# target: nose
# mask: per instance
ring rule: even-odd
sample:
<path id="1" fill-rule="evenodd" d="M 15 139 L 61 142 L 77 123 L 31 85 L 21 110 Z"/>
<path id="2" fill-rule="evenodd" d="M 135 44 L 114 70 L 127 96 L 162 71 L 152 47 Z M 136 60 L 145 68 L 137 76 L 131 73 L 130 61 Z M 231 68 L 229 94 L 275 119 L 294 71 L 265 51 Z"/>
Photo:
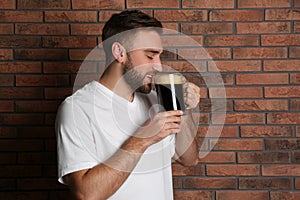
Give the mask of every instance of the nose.
<path id="1" fill-rule="evenodd" d="M 153 70 L 157 71 L 158 72 L 162 72 L 162 66 L 160 57 L 158 57 L 158 58 L 153 64 Z"/>

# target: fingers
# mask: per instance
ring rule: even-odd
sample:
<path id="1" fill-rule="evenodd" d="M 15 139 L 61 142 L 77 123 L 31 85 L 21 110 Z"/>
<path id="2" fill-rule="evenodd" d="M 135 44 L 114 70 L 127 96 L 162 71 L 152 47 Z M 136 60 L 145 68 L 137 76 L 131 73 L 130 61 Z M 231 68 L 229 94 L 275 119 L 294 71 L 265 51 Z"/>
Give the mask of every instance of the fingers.
<path id="1" fill-rule="evenodd" d="M 188 108 L 195 108 L 198 104 L 200 100 L 200 88 L 194 84 L 192 83 L 187 82 L 184 86 L 185 94 L 184 93 L 184 98 L 185 104 L 186 104 Z"/>

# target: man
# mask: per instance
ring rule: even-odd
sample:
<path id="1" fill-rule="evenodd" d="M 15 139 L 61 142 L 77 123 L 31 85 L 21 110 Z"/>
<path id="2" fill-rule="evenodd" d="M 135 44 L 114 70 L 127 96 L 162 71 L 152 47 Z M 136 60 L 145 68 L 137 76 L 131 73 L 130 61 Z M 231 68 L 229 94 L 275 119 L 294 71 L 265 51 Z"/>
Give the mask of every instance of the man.
<path id="1" fill-rule="evenodd" d="M 158 72 L 162 71 L 160 56 L 162 52 L 162 46 L 160 36 L 162 26 L 159 21 L 139 11 L 133 10 L 113 15 L 103 28 L 102 40 L 106 55 L 107 68 L 99 80 L 89 83 L 69 97 L 61 104 L 57 117 L 56 126 L 57 137 L 59 181 L 68 185 L 76 199 L 93 200 L 111 199 L 138 200 L 164 200 L 173 199 L 171 165 L 171 158 L 184 165 L 191 166 L 197 164 L 198 148 L 193 134 L 196 130 L 191 130 L 194 124 L 189 109 L 184 117 L 181 111 L 177 110 L 164 112 L 158 112 L 155 106 L 156 94 L 152 89 L 153 76 Z M 185 86 L 186 96 L 185 100 L 188 107 L 196 107 L 199 101 L 199 88 L 188 82 Z"/>

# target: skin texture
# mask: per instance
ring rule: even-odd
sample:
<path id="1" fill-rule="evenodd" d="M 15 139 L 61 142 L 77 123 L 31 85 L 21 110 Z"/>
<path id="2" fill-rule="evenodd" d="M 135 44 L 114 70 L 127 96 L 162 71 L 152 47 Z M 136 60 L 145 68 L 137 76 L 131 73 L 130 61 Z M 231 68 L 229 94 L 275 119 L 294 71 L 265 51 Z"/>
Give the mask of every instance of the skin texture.
<path id="1" fill-rule="evenodd" d="M 183 116 L 181 111 L 160 112 L 149 119 L 130 137 L 126 140 L 118 151 L 108 159 L 105 163 L 101 163 L 92 168 L 74 172 L 63 177 L 65 182 L 70 188 L 76 199 L 92 200 L 95 199 L 99 200 L 106 199 L 115 193 L 126 180 L 138 162 L 142 155 L 148 147 L 160 141 L 170 135 L 176 134 L 176 152 L 174 158 L 177 162 L 187 166 L 191 166 L 197 164 L 198 154 L 198 147 L 195 139 L 195 130 L 190 128 L 195 126 L 190 110 Z M 149 37 L 151 42 L 151 48 L 142 48 L 129 52 L 124 52 L 125 48 L 119 43 L 113 43 L 112 50 L 115 60 L 107 69 L 99 81 L 103 85 L 129 101 L 133 101 L 135 91 L 146 93 L 151 92 L 151 84 L 152 80 L 151 76 L 158 72 L 162 71 L 160 56 L 162 49 L 159 35 L 152 30 L 147 32 L 142 32 L 137 35 L 136 41 L 145 43 L 145 35 Z M 185 100 L 189 107 L 192 108 L 198 105 L 200 96 L 199 88 L 195 85 L 191 83 L 184 84 L 185 96 Z M 118 170 L 111 166 L 118 166 Z"/>

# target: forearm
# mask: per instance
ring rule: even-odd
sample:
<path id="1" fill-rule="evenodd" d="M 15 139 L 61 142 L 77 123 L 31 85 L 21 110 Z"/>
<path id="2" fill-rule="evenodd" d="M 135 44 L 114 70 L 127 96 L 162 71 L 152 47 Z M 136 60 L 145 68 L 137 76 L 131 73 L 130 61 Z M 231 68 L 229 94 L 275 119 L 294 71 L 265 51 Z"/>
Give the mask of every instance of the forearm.
<path id="1" fill-rule="evenodd" d="M 78 199 L 90 200 L 95 199 L 100 200 L 108 198 L 116 192 L 126 180 L 138 162 L 142 154 L 146 149 L 143 144 L 138 145 L 137 138 L 133 138 L 128 139 L 116 153 L 106 161 L 90 169 L 85 171 L 81 176 L 76 176 L 76 180 L 72 180 L 73 185 L 69 185 L 72 191 Z"/>
<path id="2" fill-rule="evenodd" d="M 176 134 L 176 147 L 175 152 L 174 159 L 183 165 L 189 166 L 197 164 L 198 160 L 198 153 L 197 132 L 197 126 L 194 122 L 192 115 L 191 110 L 186 111 L 186 115 L 182 116 L 181 128 L 180 132 Z"/>

